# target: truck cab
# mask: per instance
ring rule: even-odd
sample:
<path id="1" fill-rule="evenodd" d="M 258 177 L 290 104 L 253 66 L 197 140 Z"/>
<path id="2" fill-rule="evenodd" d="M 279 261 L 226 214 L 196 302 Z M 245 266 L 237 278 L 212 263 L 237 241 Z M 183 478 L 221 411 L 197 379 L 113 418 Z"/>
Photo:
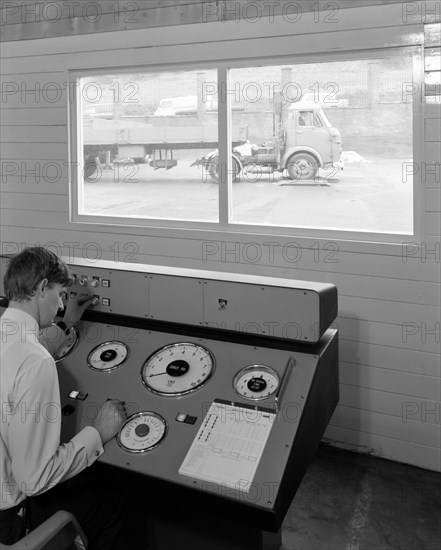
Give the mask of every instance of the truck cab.
<path id="1" fill-rule="evenodd" d="M 322 107 L 316 103 L 300 101 L 291 105 L 288 109 L 287 119 L 284 129 L 284 148 L 282 153 L 281 164 L 282 168 L 286 168 L 291 179 L 315 179 L 319 168 L 326 168 L 333 165 L 342 168 L 341 158 L 342 148 L 342 142 L 340 132 L 332 126 Z"/>

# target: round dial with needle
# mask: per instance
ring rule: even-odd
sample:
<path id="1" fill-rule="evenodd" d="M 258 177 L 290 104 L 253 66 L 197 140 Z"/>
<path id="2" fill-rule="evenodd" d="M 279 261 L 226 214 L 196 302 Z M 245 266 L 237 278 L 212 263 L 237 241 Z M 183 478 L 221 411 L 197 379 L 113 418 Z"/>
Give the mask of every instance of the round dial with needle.
<path id="1" fill-rule="evenodd" d="M 233 387 L 236 393 L 237 393 L 242 397 L 253 400 L 260 400 L 268 398 L 276 392 L 279 386 L 279 377 L 276 371 L 270 367 L 263 365 L 253 365 L 242 368 L 236 375 L 233 381 Z"/>
<path id="2" fill-rule="evenodd" d="M 67 341 L 63 345 L 58 351 L 55 357 L 55 361 L 58 362 L 62 360 L 68 356 L 76 347 L 79 341 L 79 332 L 76 327 L 72 327 L 68 336 Z"/>
<path id="3" fill-rule="evenodd" d="M 163 395 L 177 396 L 190 392 L 202 386 L 212 374 L 214 369 L 214 359 L 212 355 L 205 347 L 192 343 L 175 343 L 159 349 L 146 360 L 142 367 L 141 372 L 142 381 L 150 391 Z"/>
<path id="4" fill-rule="evenodd" d="M 127 345 L 119 341 L 103 342 L 93 349 L 89 354 L 87 359 L 88 365 L 92 370 L 103 372 L 108 372 L 118 367 L 127 359 L 129 352 Z"/>
<path id="5" fill-rule="evenodd" d="M 128 418 L 122 427 L 118 435 L 117 440 L 118 444 L 124 449 L 130 452 L 137 453 L 145 452 L 154 448 L 160 443 L 165 436 L 167 429 L 167 424 L 163 417 L 156 413 L 152 412 L 141 412 L 133 415 Z"/>

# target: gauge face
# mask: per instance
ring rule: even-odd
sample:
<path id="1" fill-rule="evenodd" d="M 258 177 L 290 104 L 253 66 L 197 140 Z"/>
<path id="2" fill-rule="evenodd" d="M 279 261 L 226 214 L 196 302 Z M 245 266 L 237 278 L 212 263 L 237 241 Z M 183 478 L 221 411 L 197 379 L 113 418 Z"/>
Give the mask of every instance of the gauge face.
<path id="1" fill-rule="evenodd" d="M 129 417 L 124 424 L 119 433 L 117 439 L 118 444 L 124 449 L 130 452 L 137 453 L 145 452 L 153 449 L 162 441 L 165 436 L 167 429 L 166 421 L 159 414 L 152 412 L 140 412 Z"/>
<path id="2" fill-rule="evenodd" d="M 211 353 L 202 346 L 192 343 L 176 343 L 164 347 L 158 350 L 145 361 L 141 370 L 142 381 L 148 389 L 158 394 L 174 396 L 184 394 L 200 388 L 207 381 L 214 371 L 214 359 Z"/>
<path id="3" fill-rule="evenodd" d="M 55 357 L 55 361 L 58 362 L 62 360 L 68 356 L 75 349 L 78 344 L 79 340 L 79 332 L 76 327 L 72 327 L 67 340 L 57 353 Z"/>
<path id="4" fill-rule="evenodd" d="M 128 346 L 122 342 L 114 341 L 102 343 L 90 352 L 87 359 L 88 365 L 92 370 L 103 372 L 108 372 L 118 367 L 127 359 L 129 352 Z"/>
<path id="5" fill-rule="evenodd" d="M 268 398 L 276 392 L 279 386 L 279 377 L 276 371 L 270 367 L 263 365 L 253 365 L 242 368 L 236 375 L 233 381 L 233 389 L 242 397 L 253 400 L 260 400 Z"/>

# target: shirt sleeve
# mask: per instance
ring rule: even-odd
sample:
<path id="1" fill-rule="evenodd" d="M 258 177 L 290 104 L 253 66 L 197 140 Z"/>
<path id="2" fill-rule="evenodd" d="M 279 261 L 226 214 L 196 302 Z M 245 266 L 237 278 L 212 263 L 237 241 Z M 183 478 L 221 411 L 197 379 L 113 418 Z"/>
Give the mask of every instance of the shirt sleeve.
<path id="1" fill-rule="evenodd" d="M 9 449 L 11 454 L 12 474 L 21 491 L 28 496 L 40 494 L 62 481 L 69 479 L 94 462 L 104 452 L 100 436 L 97 430 L 90 426 L 83 429 L 68 443 L 60 445 L 61 411 L 57 373 L 53 359 L 49 357 L 38 360 L 31 356 L 24 363 L 16 380 L 14 412 L 11 416 L 9 434 L 10 434 Z"/>
<path id="2" fill-rule="evenodd" d="M 68 337 L 62 329 L 58 325 L 54 324 L 49 327 L 44 329 L 40 332 L 40 342 L 51 355 L 55 357 L 57 353 L 60 349 L 67 341 Z"/>

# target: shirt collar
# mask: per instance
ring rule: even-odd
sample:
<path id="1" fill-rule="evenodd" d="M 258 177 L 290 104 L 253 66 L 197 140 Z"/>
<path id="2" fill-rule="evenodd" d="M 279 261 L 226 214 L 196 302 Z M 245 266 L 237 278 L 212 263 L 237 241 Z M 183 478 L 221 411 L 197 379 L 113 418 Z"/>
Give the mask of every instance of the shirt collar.
<path id="1" fill-rule="evenodd" d="M 35 335 L 38 341 L 40 330 L 38 322 L 29 314 L 21 310 L 17 309 L 13 307 L 8 307 L 0 318 L 0 323 L 2 324 L 6 322 L 14 322 L 22 325 L 23 332 L 30 335 Z"/>

